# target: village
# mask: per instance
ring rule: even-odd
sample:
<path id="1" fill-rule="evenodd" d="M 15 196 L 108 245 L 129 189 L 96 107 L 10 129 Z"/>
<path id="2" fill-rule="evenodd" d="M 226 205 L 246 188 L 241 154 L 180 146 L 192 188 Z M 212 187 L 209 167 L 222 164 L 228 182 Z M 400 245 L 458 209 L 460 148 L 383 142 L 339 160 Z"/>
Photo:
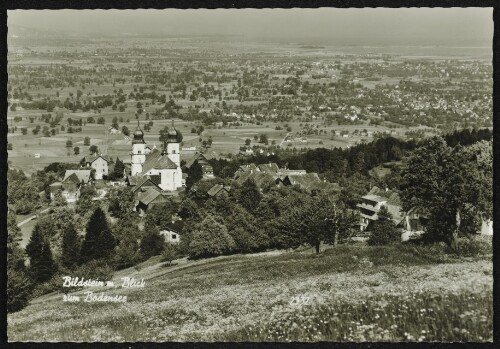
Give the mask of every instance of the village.
<path id="1" fill-rule="evenodd" d="M 9 337 L 16 340 L 89 341 L 366 341 L 484 341 L 490 339 L 493 220 L 493 117 L 491 49 L 481 46 L 401 45 L 335 45 L 328 41 L 258 38 L 236 35 L 170 35 L 132 33 L 111 35 L 77 35 L 69 31 L 47 31 L 9 24 L 6 136 Z M 127 279 L 133 287 L 116 287 Z M 90 290 L 92 279 L 101 290 Z M 87 313 L 89 321 L 73 316 Z"/>

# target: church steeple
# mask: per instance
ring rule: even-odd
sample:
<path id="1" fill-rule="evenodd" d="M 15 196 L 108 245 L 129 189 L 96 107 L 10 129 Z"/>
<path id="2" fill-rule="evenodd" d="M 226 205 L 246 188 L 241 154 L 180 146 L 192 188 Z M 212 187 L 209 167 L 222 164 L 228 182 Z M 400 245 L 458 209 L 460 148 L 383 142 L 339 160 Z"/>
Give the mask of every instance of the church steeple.
<path id="1" fill-rule="evenodd" d="M 133 139 L 132 144 L 145 144 L 144 139 L 144 134 L 140 127 L 139 120 L 138 118 L 137 123 L 137 127 L 133 135 Z"/>

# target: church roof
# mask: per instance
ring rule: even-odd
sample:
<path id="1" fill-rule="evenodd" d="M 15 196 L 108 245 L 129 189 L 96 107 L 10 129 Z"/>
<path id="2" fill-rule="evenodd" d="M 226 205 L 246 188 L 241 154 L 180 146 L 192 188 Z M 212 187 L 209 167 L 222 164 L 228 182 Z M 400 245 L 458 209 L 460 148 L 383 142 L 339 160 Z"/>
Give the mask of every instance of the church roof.
<path id="1" fill-rule="evenodd" d="M 158 149 L 153 149 L 150 153 L 146 155 L 146 158 L 142 168 L 143 173 L 147 172 L 152 169 L 177 169 L 177 165 L 166 155 L 162 155 Z"/>

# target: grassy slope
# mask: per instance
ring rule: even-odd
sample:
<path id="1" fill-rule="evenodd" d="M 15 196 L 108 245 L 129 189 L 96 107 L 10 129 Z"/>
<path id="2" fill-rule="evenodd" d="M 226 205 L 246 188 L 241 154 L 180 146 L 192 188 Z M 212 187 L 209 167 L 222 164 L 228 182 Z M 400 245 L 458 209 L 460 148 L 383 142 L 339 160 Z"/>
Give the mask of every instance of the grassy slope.
<path id="1" fill-rule="evenodd" d="M 489 340 L 491 336 L 492 310 L 492 264 L 490 259 L 476 260 L 455 259 L 441 254 L 408 247 L 339 246 L 318 256 L 300 252 L 284 253 L 274 252 L 254 255 L 221 257 L 200 261 L 179 260 L 177 265 L 170 267 L 160 263 L 154 258 L 142 264 L 140 268 L 132 268 L 118 272 L 114 278 L 119 284 L 119 278 L 126 275 L 145 279 L 145 289 L 110 289 L 106 293 L 127 295 L 128 303 L 63 303 L 62 294 L 45 296 L 34 300 L 26 309 L 8 316 L 8 333 L 10 341 L 140 341 L 310 340 L 419 340 L 421 331 L 425 331 L 424 340 Z M 307 304 L 300 306 L 291 303 L 295 296 L 303 297 Z M 434 311 L 434 315 L 422 314 L 414 306 Z"/>

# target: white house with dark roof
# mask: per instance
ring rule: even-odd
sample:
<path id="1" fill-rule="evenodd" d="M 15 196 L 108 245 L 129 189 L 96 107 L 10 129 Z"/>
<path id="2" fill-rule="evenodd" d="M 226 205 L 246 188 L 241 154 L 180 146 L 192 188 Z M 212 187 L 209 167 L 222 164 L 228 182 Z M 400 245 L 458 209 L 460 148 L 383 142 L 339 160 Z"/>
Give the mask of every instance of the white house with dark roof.
<path id="1" fill-rule="evenodd" d="M 360 230 L 363 231 L 370 228 L 370 226 L 374 221 L 378 220 L 378 213 L 383 206 L 385 206 L 393 218 L 394 224 L 399 224 L 402 219 L 401 205 L 399 195 L 396 193 L 387 189 L 384 190 L 377 187 L 373 187 L 368 194 L 361 197 L 361 203 L 356 204 L 360 215 Z"/>
<path id="2" fill-rule="evenodd" d="M 85 166 L 95 169 L 95 179 L 103 179 L 107 177 L 109 172 L 108 163 L 109 165 L 110 159 L 108 156 L 100 154 L 101 155 L 85 156 Z"/>

